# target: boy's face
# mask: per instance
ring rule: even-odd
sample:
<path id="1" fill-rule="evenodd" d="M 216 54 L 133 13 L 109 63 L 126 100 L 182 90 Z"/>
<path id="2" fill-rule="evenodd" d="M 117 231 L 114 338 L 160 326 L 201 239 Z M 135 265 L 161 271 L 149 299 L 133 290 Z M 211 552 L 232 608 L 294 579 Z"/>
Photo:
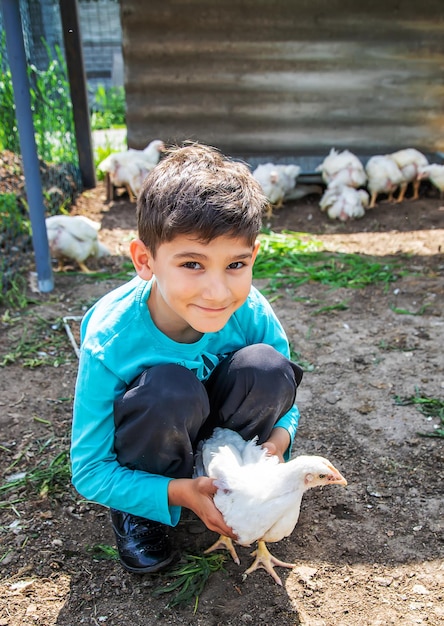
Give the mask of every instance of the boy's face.
<path id="1" fill-rule="evenodd" d="M 205 244 L 189 236 L 181 235 L 171 241 L 160 245 L 154 259 L 146 247 L 147 265 L 155 277 L 148 305 L 156 326 L 168 336 L 179 341 L 196 340 L 196 334 L 191 332 L 192 329 L 198 333 L 215 332 L 223 328 L 231 316 L 246 300 L 251 287 L 253 266 L 259 247 L 259 242 L 253 248 L 242 238 L 221 236 Z"/>

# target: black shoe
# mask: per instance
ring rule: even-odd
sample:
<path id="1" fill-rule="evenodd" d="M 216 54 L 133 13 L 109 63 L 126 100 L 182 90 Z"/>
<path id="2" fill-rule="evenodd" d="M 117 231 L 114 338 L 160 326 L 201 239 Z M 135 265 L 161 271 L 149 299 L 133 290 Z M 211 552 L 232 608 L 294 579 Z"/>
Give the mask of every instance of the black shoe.
<path id="1" fill-rule="evenodd" d="M 173 560 L 173 556 L 164 524 L 116 510 L 111 508 L 111 520 L 116 539 L 117 546 L 121 563 L 125 569 L 133 573 L 154 573 L 164 568 Z"/>

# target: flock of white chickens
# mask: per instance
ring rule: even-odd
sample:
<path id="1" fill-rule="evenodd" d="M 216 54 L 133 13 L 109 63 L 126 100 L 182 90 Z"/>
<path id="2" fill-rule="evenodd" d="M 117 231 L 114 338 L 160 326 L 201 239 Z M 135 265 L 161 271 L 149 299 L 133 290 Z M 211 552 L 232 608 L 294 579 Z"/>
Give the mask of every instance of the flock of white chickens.
<path id="1" fill-rule="evenodd" d="M 366 210 L 374 207 L 379 194 L 387 194 L 389 201 L 394 201 L 394 193 L 400 189 L 395 202 L 402 202 L 410 182 L 413 187 L 413 199 L 417 199 L 421 180 L 427 179 L 444 194 L 444 164 L 429 164 L 425 155 L 413 148 L 402 149 L 391 154 L 372 156 L 364 166 L 358 157 L 348 150 L 340 152 L 332 148 L 329 154 L 316 168 L 325 184 L 325 189 L 314 185 L 302 185 L 297 182 L 302 168 L 297 164 L 282 164 L 266 163 L 258 165 L 252 173 L 261 186 L 270 203 L 267 218 L 271 218 L 273 208 L 280 208 L 285 202 L 300 198 L 307 194 L 319 191 L 322 195 L 319 202 L 320 209 L 326 212 L 329 218 L 344 221 L 363 217 Z M 51 255 L 59 261 L 59 270 L 63 269 L 64 259 L 75 260 L 83 272 L 89 272 L 85 261 L 90 257 L 101 257 L 110 253 L 98 240 L 100 225 L 82 216 L 71 217 L 63 215 L 55 215 L 46 219 L 48 238 Z M 135 201 L 147 173 L 155 167 L 166 147 L 162 140 L 157 139 L 150 142 L 143 151 L 132 149 L 111 154 L 99 164 L 98 168 L 106 174 L 107 200 L 114 198 L 114 188 L 125 186 L 131 201 Z"/>
<path id="2" fill-rule="evenodd" d="M 389 202 L 403 202 L 408 185 L 412 183 L 413 189 L 412 200 L 417 199 L 421 180 L 427 179 L 443 193 L 444 189 L 444 165 L 429 163 L 425 155 L 413 148 L 406 148 L 390 154 L 372 156 L 367 162 L 365 166 L 357 156 L 348 150 L 340 152 L 332 148 L 329 154 L 317 167 L 315 171 L 320 172 L 326 187 L 319 203 L 320 209 L 327 212 L 329 218 L 344 221 L 363 217 L 366 209 L 374 208 L 379 194 L 387 194 Z M 297 165 L 276 165 L 272 163 L 266 163 L 258 166 L 252 173 L 261 185 L 271 204 L 269 218 L 273 207 L 279 208 L 284 202 L 298 197 L 298 185 L 297 181 L 301 168 Z M 396 200 L 393 195 L 399 190 Z"/>
<path id="3" fill-rule="evenodd" d="M 417 199 L 421 180 L 428 178 L 442 193 L 444 189 L 444 165 L 430 164 L 425 155 L 413 148 L 406 148 L 390 154 L 372 156 L 364 166 L 361 160 L 349 150 L 338 151 L 332 147 L 327 157 L 315 168 L 321 175 L 326 187 L 319 203 L 320 209 L 326 212 L 329 218 L 344 221 L 363 217 L 366 209 L 373 208 L 379 195 L 386 194 L 389 201 L 402 202 L 409 184 L 413 186 L 413 199 Z M 106 174 L 108 199 L 112 198 L 114 187 L 125 187 L 132 202 L 136 198 L 146 174 L 156 165 L 166 145 L 160 140 L 154 140 L 143 150 L 129 150 L 110 155 L 99 164 L 99 169 Z M 260 184 L 270 203 L 267 219 L 271 217 L 273 208 L 280 208 L 284 202 L 297 199 L 313 191 L 323 191 L 318 187 L 298 184 L 298 178 L 301 173 L 301 167 L 297 164 L 283 164 L 265 163 L 257 166 L 253 171 L 253 175 Z M 395 201 L 393 193 L 400 190 Z"/>

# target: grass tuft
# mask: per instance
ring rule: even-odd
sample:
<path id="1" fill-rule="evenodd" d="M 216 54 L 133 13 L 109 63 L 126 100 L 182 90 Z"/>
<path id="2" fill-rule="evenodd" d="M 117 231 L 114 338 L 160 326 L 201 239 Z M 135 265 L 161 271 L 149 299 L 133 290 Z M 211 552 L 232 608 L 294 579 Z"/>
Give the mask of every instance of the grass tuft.
<path id="1" fill-rule="evenodd" d="M 42 497 L 46 497 L 52 495 L 61 490 L 65 490 L 67 484 L 70 480 L 71 476 L 71 472 L 68 451 L 63 451 L 49 462 L 43 460 L 36 466 L 26 471 L 20 472 L 11 476 L 4 483 L 0 485 L 0 494 L 25 489 L 30 487 Z"/>
<path id="2" fill-rule="evenodd" d="M 421 436 L 428 437 L 435 437 L 444 438 L 444 400 L 436 398 L 432 398 L 424 395 L 420 395 L 417 391 L 415 395 L 403 398 L 399 396 L 395 396 L 395 404 L 402 406 L 413 405 L 424 415 L 431 418 L 436 417 L 440 418 L 441 425 L 434 432 L 426 433 L 417 433 Z"/>
<path id="3" fill-rule="evenodd" d="M 167 606 L 170 608 L 181 605 L 187 605 L 193 602 L 194 606 L 193 612 L 196 613 L 198 605 L 199 598 L 208 580 L 213 573 L 221 570 L 225 571 L 223 565 L 225 561 L 225 556 L 221 554 L 197 556 L 186 554 L 174 568 L 164 573 L 162 577 L 170 577 L 176 579 L 162 587 L 157 588 L 153 593 L 157 596 L 167 593 L 175 593 L 174 597 L 170 600 Z"/>
<path id="4" fill-rule="evenodd" d="M 119 560 L 118 550 L 114 547 L 106 544 L 95 544 L 88 550 L 93 556 L 95 559 L 106 560 Z"/>

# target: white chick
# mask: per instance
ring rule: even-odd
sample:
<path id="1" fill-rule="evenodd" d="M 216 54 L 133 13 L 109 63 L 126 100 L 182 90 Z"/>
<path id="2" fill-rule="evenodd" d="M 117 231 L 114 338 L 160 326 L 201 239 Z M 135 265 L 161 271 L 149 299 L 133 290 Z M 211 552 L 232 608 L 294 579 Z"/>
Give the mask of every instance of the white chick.
<path id="1" fill-rule="evenodd" d="M 392 203 L 394 191 L 403 183 L 403 175 L 399 168 L 396 164 L 393 159 L 385 155 L 377 155 L 370 158 L 366 165 L 366 171 L 368 178 L 368 189 L 371 195 L 370 203 L 368 208 L 374 208 L 376 204 L 376 200 L 378 195 L 383 193 L 388 195 L 388 201 Z"/>
<path id="2" fill-rule="evenodd" d="M 269 200 L 270 204 L 267 214 L 268 219 L 272 217 L 273 207 L 277 208 L 281 208 L 287 197 L 290 198 L 296 187 L 296 182 L 301 170 L 300 166 L 293 164 L 286 165 L 282 164 L 265 163 L 257 166 L 253 172 L 253 176 L 260 184 L 264 193 Z"/>
<path id="3" fill-rule="evenodd" d="M 365 209 L 369 204 L 369 194 L 363 189 L 358 190 L 352 187 L 341 185 L 337 185 L 333 184 L 326 189 L 319 203 L 321 210 L 326 211 L 330 219 L 337 219 L 344 222 L 349 220 L 362 218 L 365 214 Z"/>
<path id="4" fill-rule="evenodd" d="M 444 165 L 436 164 L 431 164 L 424 167 L 420 169 L 420 179 L 429 179 L 432 184 L 440 191 L 440 198 L 442 199 L 444 196 Z"/>
<path id="5" fill-rule="evenodd" d="M 413 184 L 413 193 L 412 200 L 418 199 L 419 195 L 419 189 L 421 180 L 419 174 L 421 169 L 428 165 L 428 161 L 425 155 L 413 148 L 406 148 L 387 155 L 392 159 L 393 159 L 399 168 L 403 176 L 403 180 L 400 185 L 400 191 L 397 199 L 396 200 L 397 203 L 403 201 L 409 182 Z"/>
<path id="6" fill-rule="evenodd" d="M 299 456 L 286 463 L 279 463 L 277 456 L 268 456 L 266 450 L 257 444 L 257 438 L 247 442 L 237 433 L 228 429 L 216 428 L 211 438 L 202 443 L 196 461 L 196 475 L 204 474 L 216 479 L 215 483 L 218 489 L 214 497 L 215 506 L 220 510 L 227 525 L 231 527 L 237 536 L 237 543 L 245 546 L 257 541 L 257 550 L 253 552 L 254 562 L 246 571 L 246 575 L 259 568 L 264 568 L 278 584 L 283 584 L 274 569 L 275 565 L 292 568 L 293 564 L 280 561 L 270 554 L 265 542 L 276 542 L 291 534 L 299 518 L 301 502 L 304 492 L 313 487 L 332 484 L 347 485 L 346 481 L 327 459 L 317 456 Z M 223 547 L 228 549 L 236 563 L 240 562 L 232 542 L 229 538 L 221 536 L 206 552 Z"/>
<path id="7" fill-rule="evenodd" d="M 98 166 L 100 170 L 106 173 L 107 195 L 108 201 L 113 195 L 113 191 L 115 187 L 124 187 L 126 188 L 131 201 L 135 201 L 136 196 L 147 173 L 158 163 L 161 153 L 165 151 L 165 146 L 163 141 L 159 140 L 153 140 L 148 144 L 144 150 L 129 149 L 125 151 L 111 154 L 102 161 Z"/>
<path id="8" fill-rule="evenodd" d="M 357 188 L 365 185 L 367 178 L 364 167 L 358 157 L 348 150 L 340 152 L 332 148 L 329 154 L 320 165 L 315 169 L 321 173 L 324 182 L 328 185 L 333 182 Z"/>
<path id="9" fill-rule="evenodd" d="M 110 254 L 109 250 L 98 240 L 98 232 L 100 229 L 100 224 L 84 216 L 53 215 L 45 219 L 49 246 L 52 257 L 58 259 L 58 271 L 64 271 L 64 259 L 75 260 L 83 273 L 91 273 L 84 262 L 90 257 L 102 257 Z"/>

